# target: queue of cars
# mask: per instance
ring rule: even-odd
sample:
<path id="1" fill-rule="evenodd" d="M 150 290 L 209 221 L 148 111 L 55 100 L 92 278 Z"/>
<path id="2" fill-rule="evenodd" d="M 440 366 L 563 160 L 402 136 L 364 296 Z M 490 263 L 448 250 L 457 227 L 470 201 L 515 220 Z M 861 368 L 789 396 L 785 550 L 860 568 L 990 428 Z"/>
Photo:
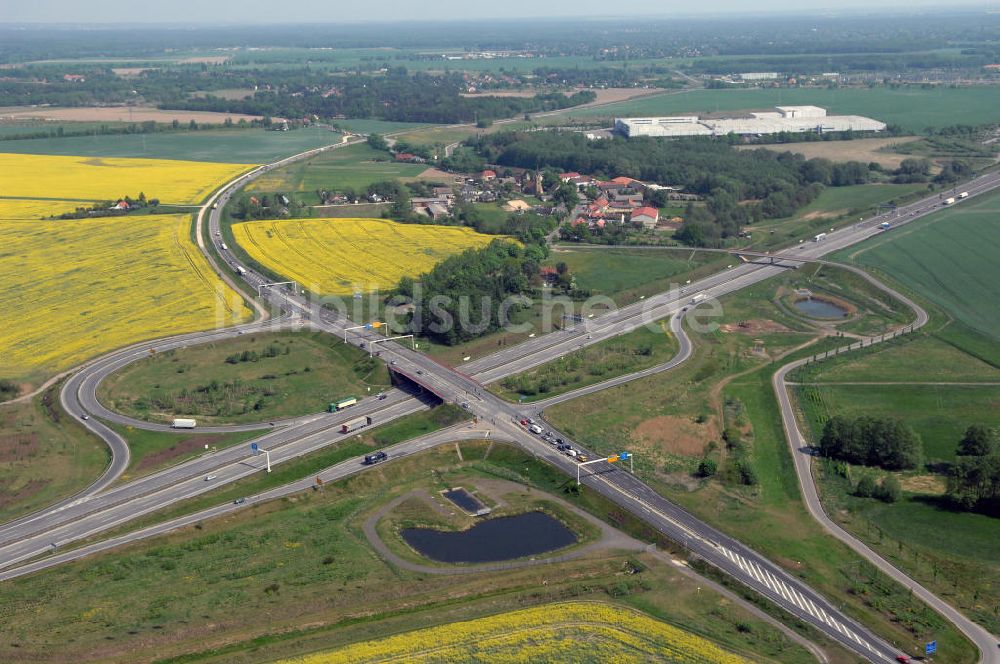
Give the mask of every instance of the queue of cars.
<path id="1" fill-rule="evenodd" d="M 549 443 L 556 446 L 557 450 L 582 463 L 588 461 L 589 457 L 559 437 L 556 437 L 553 433 L 543 430 L 532 418 L 520 419 L 520 424 L 528 429 L 532 433 Z"/>

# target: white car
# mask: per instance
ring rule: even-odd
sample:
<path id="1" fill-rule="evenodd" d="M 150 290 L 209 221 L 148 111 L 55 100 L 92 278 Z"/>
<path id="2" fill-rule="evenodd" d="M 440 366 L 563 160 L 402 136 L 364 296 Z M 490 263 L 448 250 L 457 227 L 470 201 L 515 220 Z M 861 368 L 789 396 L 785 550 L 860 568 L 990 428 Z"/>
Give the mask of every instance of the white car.
<path id="1" fill-rule="evenodd" d="M 206 475 L 204 479 L 205 481 L 209 481 L 213 480 L 217 478 L 217 475 L 211 474 L 210 475 Z"/>

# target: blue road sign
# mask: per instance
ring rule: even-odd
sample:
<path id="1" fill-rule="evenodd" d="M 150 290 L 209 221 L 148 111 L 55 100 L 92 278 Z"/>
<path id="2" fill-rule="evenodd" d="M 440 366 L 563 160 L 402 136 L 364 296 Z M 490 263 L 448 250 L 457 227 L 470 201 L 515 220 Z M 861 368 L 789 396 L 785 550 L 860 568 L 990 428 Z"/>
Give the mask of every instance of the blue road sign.
<path id="1" fill-rule="evenodd" d="M 925 650 L 925 655 L 931 655 L 936 653 L 937 647 L 936 640 L 926 643 Z"/>
<path id="2" fill-rule="evenodd" d="M 631 453 L 627 452 L 622 452 L 618 454 L 619 459 L 624 460 L 629 459 L 631 455 Z"/>
<path id="3" fill-rule="evenodd" d="M 366 329 L 372 329 L 373 327 L 373 326 L 370 322 L 369 324 L 365 324 L 364 327 Z"/>
<path id="4" fill-rule="evenodd" d="M 258 454 L 258 444 L 256 443 L 251 443 L 251 450 L 254 455 Z"/>

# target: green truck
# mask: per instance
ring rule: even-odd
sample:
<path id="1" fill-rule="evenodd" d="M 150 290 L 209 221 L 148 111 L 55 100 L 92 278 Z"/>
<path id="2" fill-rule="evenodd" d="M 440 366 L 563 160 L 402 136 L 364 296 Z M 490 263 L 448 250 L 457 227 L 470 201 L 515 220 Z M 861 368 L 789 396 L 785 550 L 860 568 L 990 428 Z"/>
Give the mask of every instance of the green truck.
<path id="1" fill-rule="evenodd" d="M 333 402 L 328 405 L 328 412 L 337 412 L 354 405 L 357 403 L 357 398 L 353 397 L 349 397 Z"/>

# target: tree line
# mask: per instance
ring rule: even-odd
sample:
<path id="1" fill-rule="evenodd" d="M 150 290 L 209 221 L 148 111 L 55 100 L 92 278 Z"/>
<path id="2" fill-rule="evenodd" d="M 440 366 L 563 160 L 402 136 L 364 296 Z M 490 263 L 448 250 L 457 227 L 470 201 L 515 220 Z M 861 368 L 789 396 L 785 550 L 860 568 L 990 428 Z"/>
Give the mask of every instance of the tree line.
<path id="1" fill-rule="evenodd" d="M 830 418 L 825 424 L 819 445 L 820 453 L 825 457 L 860 465 L 875 466 L 888 470 L 915 469 L 922 463 L 922 444 L 919 435 L 910 427 L 898 419 L 863 416 L 852 419 L 844 416 L 837 415 Z"/>
<path id="2" fill-rule="evenodd" d="M 325 76 L 322 83 L 292 85 L 287 82 L 267 90 L 259 90 L 249 99 L 229 100 L 209 95 L 203 98 L 176 100 L 162 106 L 174 109 L 197 110 L 294 118 L 314 115 L 324 118 L 373 118 L 391 121 L 439 123 L 486 122 L 521 114 L 561 109 L 593 101 L 597 96 L 589 90 L 567 95 L 559 93 L 539 94 L 532 97 L 462 96 L 466 86 L 461 74 L 432 75 L 424 73 L 409 74 L 405 68 L 397 67 L 380 77 L 361 75 Z"/>

